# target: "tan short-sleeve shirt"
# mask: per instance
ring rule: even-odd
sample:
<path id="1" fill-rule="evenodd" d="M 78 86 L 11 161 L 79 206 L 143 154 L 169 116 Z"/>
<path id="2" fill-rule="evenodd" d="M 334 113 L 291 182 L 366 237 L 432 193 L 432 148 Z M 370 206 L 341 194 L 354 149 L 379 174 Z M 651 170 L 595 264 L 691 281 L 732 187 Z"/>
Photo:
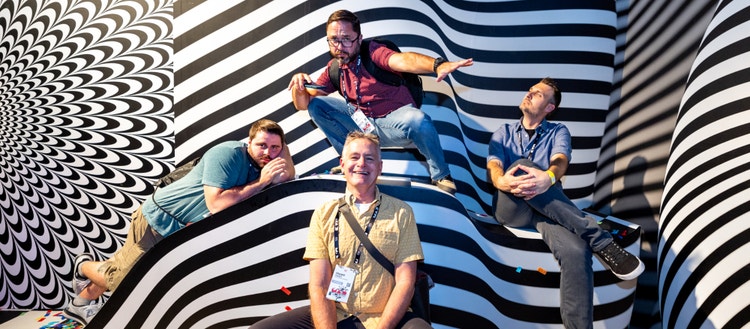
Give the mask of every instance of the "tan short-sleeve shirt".
<path id="1" fill-rule="evenodd" d="M 311 221 L 305 252 L 303 258 L 307 260 L 318 259 L 329 259 L 333 267 L 337 264 L 359 270 L 348 303 L 337 303 L 337 313 L 339 321 L 353 314 L 358 316 L 366 327 L 375 327 L 395 285 L 395 278 L 386 270 L 363 248 L 360 258 L 359 264 L 354 264 L 355 255 L 360 242 L 343 217 L 339 217 L 339 242 L 340 258 L 336 260 L 333 240 L 334 224 L 339 208 L 339 200 L 337 199 L 325 203 L 314 211 Z M 413 261 L 419 261 L 424 259 L 415 219 L 411 207 L 403 201 L 379 192 L 376 192 L 376 200 L 366 212 L 360 214 L 354 203 L 354 198 L 348 191 L 345 195 L 346 205 L 364 230 L 371 218 L 376 205 L 380 205 L 379 211 L 368 237 L 381 253 L 394 264 Z"/>

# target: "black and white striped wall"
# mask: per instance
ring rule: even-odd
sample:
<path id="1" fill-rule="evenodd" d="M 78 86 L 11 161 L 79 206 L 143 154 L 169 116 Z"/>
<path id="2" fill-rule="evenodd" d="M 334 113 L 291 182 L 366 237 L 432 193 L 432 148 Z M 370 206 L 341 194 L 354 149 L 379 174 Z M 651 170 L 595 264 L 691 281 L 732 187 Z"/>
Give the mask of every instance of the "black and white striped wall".
<path id="1" fill-rule="evenodd" d="M 292 74 L 301 71 L 319 74 L 328 58 L 323 26 L 330 12 L 346 7 L 362 17 L 364 36 L 386 36 L 405 49 L 453 59 L 473 57 L 476 63 L 438 84 L 429 76 L 423 77 L 428 97 L 423 109 L 433 118 L 459 189 L 456 198 L 466 210 L 480 214 L 489 212 L 490 193 L 485 181 L 484 162 L 489 136 L 500 124 L 518 119 L 517 105 L 526 89 L 545 75 L 557 78 L 565 93 L 557 119 L 568 125 L 573 133 L 573 162 L 565 182 L 567 192 L 581 208 L 589 204 L 642 217 L 641 211 L 656 212 L 661 187 L 652 173 L 664 171 L 666 159 L 657 152 L 671 138 L 663 134 L 678 109 L 670 100 L 684 88 L 682 64 L 695 50 L 690 46 L 716 2 L 586 1 L 395 1 L 85 0 L 2 0 L 0 8 L 0 308 L 60 308 L 70 299 L 71 258 L 84 250 L 105 258 L 117 249 L 125 236 L 130 212 L 152 191 L 151 182 L 180 162 L 192 158 L 220 140 L 245 138 L 249 123 L 264 116 L 278 121 L 287 130 L 298 172 L 304 177 L 330 169 L 337 156 L 305 113 L 293 110 L 286 87 Z M 728 79 L 743 76 L 738 66 L 716 65 L 727 51 L 743 55 L 747 37 L 742 20 L 744 1 L 722 2 L 699 51 L 713 56 L 698 57 L 685 99 L 705 99 Z M 686 188 L 683 162 L 694 163 L 695 150 L 716 152 L 722 148 L 706 147 L 705 130 L 695 130 L 696 122 L 712 129 L 725 122 L 689 116 L 706 101 L 681 104 L 680 117 L 669 162 L 663 214 L 670 219 L 661 224 L 660 241 L 672 241 L 686 224 L 684 213 L 675 210 Z M 672 299 L 667 286 L 697 282 L 686 259 L 666 257 L 685 248 L 675 242 L 661 246 L 664 315 L 675 319 L 690 313 L 684 293 Z M 386 169 L 390 175 L 424 178 L 427 173 L 417 153 L 386 151 Z M 639 170 L 647 174 L 639 185 L 619 187 L 619 179 Z M 641 190 L 647 199 L 638 210 L 627 204 Z M 690 194 L 690 205 L 709 202 L 710 196 Z M 744 214 L 745 205 L 738 205 L 721 218 Z M 636 157 L 645 146 L 656 156 Z M 678 312 L 670 308 L 673 300 L 678 302 Z"/>
<path id="2" fill-rule="evenodd" d="M 692 66 L 680 107 L 669 156 L 659 230 L 659 293 L 663 328 L 740 328 L 750 323 L 749 277 L 750 260 L 747 256 L 750 247 L 750 128 L 750 0 L 738 1 L 720 1 L 713 17 L 707 28 Z"/>
<path id="3" fill-rule="evenodd" d="M 177 233 L 159 244 L 137 264 L 87 328 L 244 328 L 265 317 L 307 304 L 308 263 L 302 259 L 311 213 L 323 202 L 340 197 L 346 185 L 341 175 L 314 175 L 277 186 Z M 422 268 L 431 275 L 436 285 L 430 292 L 432 323 L 437 328 L 563 328 L 559 311 L 559 267 L 538 233 L 505 228 L 473 220 L 457 199 L 431 185 L 416 183 L 410 185 L 399 179 L 383 179 L 379 185 L 382 192 L 406 201 L 414 211 L 425 256 Z M 618 279 L 595 258 L 593 262 L 595 273 L 595 326 L 602 328 L 624 328 L 629 323 L 635 290 L 635 280 L 624 282 Z M 620 243 L 632 252 L 637 252 L 640 240 L 639 229 L 624 225 L 619 220 L 600 218 L 603 226 L 616 234 Z"/>

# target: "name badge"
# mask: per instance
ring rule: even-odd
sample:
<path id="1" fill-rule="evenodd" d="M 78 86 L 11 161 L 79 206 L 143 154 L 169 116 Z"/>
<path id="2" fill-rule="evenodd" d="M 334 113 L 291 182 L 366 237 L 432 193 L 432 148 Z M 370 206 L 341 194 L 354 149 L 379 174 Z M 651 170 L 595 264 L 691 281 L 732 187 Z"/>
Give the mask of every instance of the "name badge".
<path id="1" fill-rule="evenodd" d="M 372 133 L 375 129 L 374 125 L 371 123 L 361 110 L 361 109 L 357 108 L 355 112 L 351 116 L 354 121 L 360 128 L 363 132 L 368 133 Z"/>
<path id="2" fill-rule="evenodd" d="M 346 302 L 350 296 L 356 274 L 354 269 L 338 265 L 336 265 L 335 269 L 330 282 L 328 290 L 326 294 L 326 298 L 337 302 Z"/>

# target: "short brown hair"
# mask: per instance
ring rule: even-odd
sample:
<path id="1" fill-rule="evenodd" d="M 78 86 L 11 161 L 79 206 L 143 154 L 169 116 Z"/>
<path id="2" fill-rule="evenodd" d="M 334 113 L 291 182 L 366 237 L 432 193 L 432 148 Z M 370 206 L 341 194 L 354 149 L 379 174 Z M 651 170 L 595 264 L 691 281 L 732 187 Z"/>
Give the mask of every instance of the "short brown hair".
<path id="1" fill-rule="evenodd" d="M 286 144 L 285 139 L 285 135 L 283 129 L 275 122 L 271 120 L 267 119 L 260 119 L 251 125 L 249 132 L 250 139 L 254 139 L 257 134 L 262 131 L 270 134 L 274 134 L 280 136 L 282 145 Z"/>
<path id="2" fill-rule="evenodd" d="M 360 21 L 358 17 L 353 13 L 347 10 L 337 10 L 329 16 L 326 26 L 326 28 L 333 22 L 338 21 L 342 21 L 351 22 L 353 31 L 360 35 L 361 33 Z"/>
<path id="3" fill-rule="evenodd" d="M 558 107 L 561 102 L 561 92 L 555 80 L 549 77 L 545 77 L 545 78 L 540 81 L 540 82 L 549 86 L 553 89 L 554 93 L 554 101 L 555 109 L 559 108 Z"/>

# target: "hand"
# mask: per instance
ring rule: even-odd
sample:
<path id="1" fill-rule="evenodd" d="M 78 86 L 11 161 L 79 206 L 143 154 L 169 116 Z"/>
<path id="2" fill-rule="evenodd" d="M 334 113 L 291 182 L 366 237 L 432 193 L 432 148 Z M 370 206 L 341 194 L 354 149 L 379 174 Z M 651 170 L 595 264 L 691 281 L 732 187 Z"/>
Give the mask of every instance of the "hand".
<path id="1" fill-rule="evenodd" d="M 509 188 L 509 192 L 515 196 L 525 200 L 529 200 L 538 195 L 547 191 L 552 184 L 548 174 L 544 171 L 536 168 L 522 165 L 518 165 L 507 172 L 500 178 L 505 181 Z M 518 175 L 520 170 L 523 174 Z"/>
<path id="2" fill-rule="evenodd" d="M 262 168 L 260 180 L 264 183 L 264 186 L 281 183 L 287 180 L 289 175 L 286 170 L 286 160 L 281 157 L 277 157 L 269 162 Z"/>
<path id="3" fill-rule="evenodd" d="M 292 90 L 295 89 L 299 91 L 305 91 L 306 89 L 304 85 L 307 84 L 313 83 L 312 79 L 308 74 L 304 73 L 298 73 L 294 75 L 293 76 L 288 86 L 288 90 Z"/>
<path id="4" fill-rule="evenodd" d="M 437 76 L 436 82 L 440 82 L 451 73 L 461 67 L 467 67 L 473 65 L 473 58 L 458 61 L 446 62 L 438 66 L 436 74 Z"/>

